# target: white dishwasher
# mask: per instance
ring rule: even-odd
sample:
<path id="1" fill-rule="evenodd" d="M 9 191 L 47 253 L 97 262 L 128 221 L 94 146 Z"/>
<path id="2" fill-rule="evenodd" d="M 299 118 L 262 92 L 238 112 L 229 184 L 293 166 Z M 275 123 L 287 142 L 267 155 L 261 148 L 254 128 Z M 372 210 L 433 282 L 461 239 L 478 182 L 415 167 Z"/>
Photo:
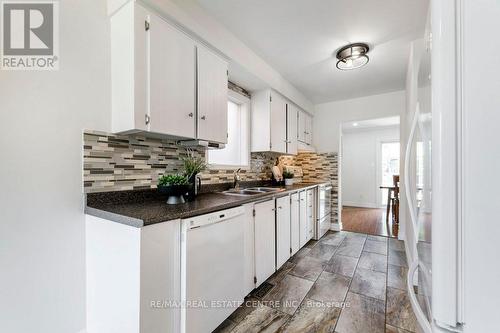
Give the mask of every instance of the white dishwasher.
<path id="1" fill-rule="evenodd" d="M 182 332 L 191 333 L 198 333 L 211 332 L 233 312 L 244 299 L 245 295 L 245 278 L 244 241 L 245 224 L 243 207 L 234 208 L 182 220 L 181 259 L 181 297 L 183 304 L 181 311 L 182 320 L 181 324 Z"/>

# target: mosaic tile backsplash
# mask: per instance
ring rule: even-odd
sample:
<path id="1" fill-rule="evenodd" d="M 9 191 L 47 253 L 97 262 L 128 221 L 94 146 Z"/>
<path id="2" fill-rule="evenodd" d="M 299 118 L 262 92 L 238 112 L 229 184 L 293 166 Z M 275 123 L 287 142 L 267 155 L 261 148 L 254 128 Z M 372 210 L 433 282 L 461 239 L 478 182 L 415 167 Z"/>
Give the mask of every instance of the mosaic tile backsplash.
<path id="1" fill-rule="evenodd" d="M 337 223 L 338 219 L 338 158 L 337 153 L 325 153 L 301 152 L 295 156 L 281 156 L 280 159 L 284 165 L 291 165 L 300 166 L 303 171 L 303 182 L 319 182 L 323 181 L 331 183 L 333 187 L 331 195 L 332 216 L 331 223 Z"/>
<path id="2" fill-rule="evenodd" d="M 91 131 L 84 131 L 83 136 L 84 155 L 83 160 L 83 173 L 84 189 L 86 193 L 148 189 L 155 188 L 159 176 L 165 173 L 182 173 L 182 164 L 178 157 L 186 156 L 186 150 L 176 145 L 175 141 L 171 140 L 148 138 L 138 135 L 117 135 L 103 132 Z M 329 181 L 333 183 L 332 203 L 333 211 L 332 222 L 336 221 L 338 213 L 336 208 L 338 203 L 337 176 L 337 154 L 321 154 L 302 152 L 295 156 L 282 156 L 276 153 L 251 153 L 250 170 L 242 170 L 240 173 L 242 181 L 271 180 L 271 169 L 278 157 L 283 164 L 302 166 L 304 174 L 303 182 Z M 203 185 L 232 182 L 234 169 L 208 169 L 200 175 Z M 193 152 L 201 157 L 205 157 L 205 149 L 199 148 Z"/>
<path id="3" fill-rule="evenodd" d="M 84 145 L 83 168 L 84 188 L 86 193 L 156 188 L 158 177 L 165 173 L 182 173 L 182 163 L 178 158 L 186 155 L 186 150 L 176 145 L 174 140 L 164 140 L 131 135 L 116 135 L 102 132 L 90 131 L 84 131 Z M 271 169 L 279 155 L 274 153 L 251 153 L 250 170 L 241 170 L 241 181 L 262 180 L 269 180 L 271 175 Z M 231 182 L 233 178 L 234 169 L 209 169 L 201 174 L 202 184 L 213 184 Z M 206 152 L 201 148 L 194 152 L 203 158 Z"/>

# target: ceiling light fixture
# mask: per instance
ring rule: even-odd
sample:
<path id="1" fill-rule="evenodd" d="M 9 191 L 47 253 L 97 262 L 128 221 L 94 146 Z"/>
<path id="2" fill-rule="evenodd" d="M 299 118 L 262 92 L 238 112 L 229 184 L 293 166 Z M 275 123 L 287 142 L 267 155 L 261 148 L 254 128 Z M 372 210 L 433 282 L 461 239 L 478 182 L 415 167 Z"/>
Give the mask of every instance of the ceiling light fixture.
<path id="1" fill-rule="evenodd" d="M 339 59 L 336 64 L 336 67 L 341 70 L 350 70 L 354 69 L 359 68 L 365 65 L 369 62 L 369 58 L 367 54 L 369 50 L 369 46 L 364 43 L 353 43 L 343 47 L 337 51 L 336 58 Z"/>
<path id="2" fill-rule="evenodd" d="M 356 122 L 352 124 L 352 126 L 357 127 L 358 125 L 358 123 Z"/>

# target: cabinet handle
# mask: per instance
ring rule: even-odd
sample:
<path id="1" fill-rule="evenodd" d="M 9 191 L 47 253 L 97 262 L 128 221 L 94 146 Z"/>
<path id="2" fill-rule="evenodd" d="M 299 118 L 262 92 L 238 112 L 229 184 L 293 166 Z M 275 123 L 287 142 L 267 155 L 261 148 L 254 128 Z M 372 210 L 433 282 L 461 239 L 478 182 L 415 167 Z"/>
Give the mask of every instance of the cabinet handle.
<path id="1" fill-rule="evenodd" d="M 192 118 L 194 115 L 192 112 L 187 115 Z"/>
<path id="2" fill-rule="evenodd" d="M 145 123 L 146 125 L 150 124 L 150 120 L 151 120 L 150 116 L 146 114 L 145 117 Z"/>
<path id="3" fill-rule="evenodd" d="M 282 206 L 278 206 L 278 209 L 282 209 Z"/>
<path id="4" fill-rule="evenodd" d="M 206 116 L 204 115 L 205 116 L 201 116 L 202 121 L 203 120 L 206 120 Z"/>

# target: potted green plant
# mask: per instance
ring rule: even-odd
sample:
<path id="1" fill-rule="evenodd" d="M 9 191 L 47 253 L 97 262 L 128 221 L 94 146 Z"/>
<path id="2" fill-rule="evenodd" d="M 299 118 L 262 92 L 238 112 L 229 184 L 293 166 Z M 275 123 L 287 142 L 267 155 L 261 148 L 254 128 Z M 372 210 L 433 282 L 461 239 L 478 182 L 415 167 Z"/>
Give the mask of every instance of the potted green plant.
<path id="1" fill-rule="evenodd" d="M 293 185 L 293 180 L 294 174 L 291 172 L 285 170 L 283 173 L 283 177 L 285 181 L 285 186 L 288 186 Z"/>
<path id="2" fill-rule="evenodd" d="M 165 174 L 158 178 L 158 188 L 159 192 L 168 195 L 167 204 L 173 204 L 186 203 L 183 196 L 187 194 L 189 190 L 189 185 L 188 180 L 185 175 L 175 174 L 167 175 Z"/>
<path id="3" fill-rule="evenodd" d="M 187 179 L 189 184 L 189 188 L 187 196 L 187 200 L 194 200 L 197 193 L 197 189 L 196 178 L 197 174 L 205 170 L 207 166 L 204 158 L 196 154 L 196 151 L 187 148 L 186 152 L 186 156 L 179 157 L 183 163 L 184 171 L 184 175 Z M 199 180 L 200 184 L 198 184 L 198 188 L 201 184 L 201 180 Z"/>

